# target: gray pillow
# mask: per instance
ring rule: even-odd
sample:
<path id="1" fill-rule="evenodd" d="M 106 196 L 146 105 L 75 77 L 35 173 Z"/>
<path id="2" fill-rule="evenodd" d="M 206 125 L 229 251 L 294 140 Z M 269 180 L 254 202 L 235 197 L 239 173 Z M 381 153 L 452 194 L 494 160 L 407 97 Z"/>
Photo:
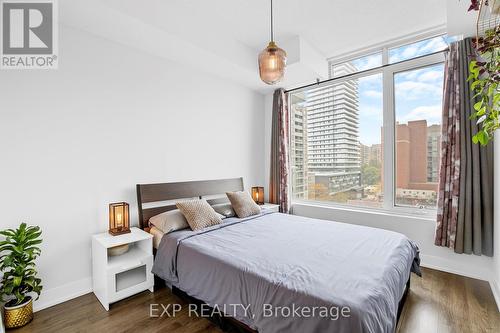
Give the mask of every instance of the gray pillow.
<path id="1" fill-rule="evenodd" d="M 232 217 L 236 216 L 236 214 L 230 203 L 221 203 L 223 204 L 218 204 L 212 205 L 212 208 L 218 213 L 222 215 L 226 218 Z"/>

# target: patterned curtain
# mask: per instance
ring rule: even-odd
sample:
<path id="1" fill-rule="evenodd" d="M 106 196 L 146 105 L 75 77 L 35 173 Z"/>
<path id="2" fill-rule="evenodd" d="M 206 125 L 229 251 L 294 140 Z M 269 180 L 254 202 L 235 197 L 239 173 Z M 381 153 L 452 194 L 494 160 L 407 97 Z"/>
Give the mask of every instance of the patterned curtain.
<path id="1" fill-rule="evenodd" d="M 270 203 L 280 204 L 280 212 L 285 213 L 289 213 L 290 206 L 289 189 L 289 161 L 288 157 L 289 141 L 289 115 L 287 102 L 288 96 L 283 89 L 277 89 L 274 93 L 273 99 L 272 122 L 271 154 L 270 177 L 270 190 L 269 195 Z"/>
<path id="2" fill-rule="evenodd" d="M 455 244 L 458 212 L 458 203 L 460 184 L 460 84 L 461 86 L 459 71 L 459 43 L 451 43 L 449 52 L 446 57 L 444 79 L 443 106 L 441 148 L 441 158 L 439 178 L 438 209 L 435 242 L 436 245 L 454 248 Z"/>
<path id="3" fill-rule="evenodd" d="M 472 143 L 472 136 L 477 132 L 478 128 L 475 120 L 470 118 L 474 111 L 473 106 L 476 101 L 473 97 L 467 78 L 469 74 L 468 65 L 469 61 L 474 54 L 471 38 L 469 38 L 452 44 L 446 59 L 444 87 L 440 178 L 438 200 L 438 211 L 435 244 L 451 248 L 458 253 L 493 256 L 493 144 L 483 147 Z"/>

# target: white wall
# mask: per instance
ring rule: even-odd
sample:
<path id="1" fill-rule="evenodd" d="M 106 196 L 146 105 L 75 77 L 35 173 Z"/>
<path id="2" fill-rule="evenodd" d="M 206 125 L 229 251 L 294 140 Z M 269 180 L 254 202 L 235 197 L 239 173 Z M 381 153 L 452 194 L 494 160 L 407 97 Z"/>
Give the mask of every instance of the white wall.
<path id="1" fill-rule="evenodd" d="M 2 215 L 0 228 L 15 227 L 22 221 L 41 226 L 43 233 L 42 255 L 37 263 L 44 288 L 41 300 L 35 305 L 38 309 L 89 291 L 91 287 L 91 234 L 107 230 L 107 204 L 124 200 L 131 204 L 132 224 L 137 224 L 135 184 L 142 183 L 222 178 L 243 176 L 246 186 L 264 183 L 263 143 L 264 99 L 262 95 L 226 80 L 205 75 L 191 69 L 67 27 L 60 27 L 60 69 L 51 71 L 0 71 L 0 199 Z"/>

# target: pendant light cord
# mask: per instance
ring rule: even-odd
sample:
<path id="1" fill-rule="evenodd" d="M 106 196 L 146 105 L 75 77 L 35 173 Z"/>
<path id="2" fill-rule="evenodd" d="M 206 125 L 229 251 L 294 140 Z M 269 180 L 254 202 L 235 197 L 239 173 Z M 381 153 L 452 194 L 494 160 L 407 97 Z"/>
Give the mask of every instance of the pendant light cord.
<path id="1" fill-rule="evenodd" d="M 270 19 L 271 23 L 271 42 L 274 42 L 274 38 L 273 23 L 273 0 L 271 0 L 271 21 Z"/>

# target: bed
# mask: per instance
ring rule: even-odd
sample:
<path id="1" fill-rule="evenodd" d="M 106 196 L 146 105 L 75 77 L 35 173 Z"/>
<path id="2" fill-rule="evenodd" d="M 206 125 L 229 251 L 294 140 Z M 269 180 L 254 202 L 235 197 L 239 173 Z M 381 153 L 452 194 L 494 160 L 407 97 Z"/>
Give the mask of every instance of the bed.
<path id="1" fill-rule="evenodd" d="M 235 218 L 224 219 L 222 224 L 204 229 L 196 232 L 186 229 L 163 235 L 153 230 L 157 247 L 153 269 L 154 274 L 165 281 L 176 294 L 221 310 L 248 331 L 271 332 L 394 332 L 409 286 L 411 271 L 420 274 L 418 247 L 402 234 L 379 229 L 264 211 L 260 214 L 243 219 Z M 144 208 L 145 203 L 196 197 L 207 197 L 210 204 L 221 203 L 225 198 L 212 198 L 217 194 L 244 189 L 242 178 L 211 181 L 137 185 L 140 222 L 142 228 L 146 228 L 150 217 L 176 207 L 172 203 L 158 207 Z"/>

